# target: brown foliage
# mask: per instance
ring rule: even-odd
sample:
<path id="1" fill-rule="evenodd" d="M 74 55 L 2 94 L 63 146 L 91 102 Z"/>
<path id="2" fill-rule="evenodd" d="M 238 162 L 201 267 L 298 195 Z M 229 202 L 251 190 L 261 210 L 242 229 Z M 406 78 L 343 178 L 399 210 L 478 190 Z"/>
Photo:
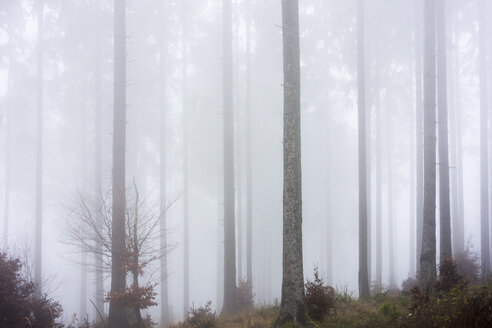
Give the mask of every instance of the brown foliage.
<path id="1" fill-rule="evenodd" d="M 319 272 L 318 267 L 314 267 L 314 280 L 309 282 L 309 279 L 305 285 L 306 293 L 306 298 L 307 312 L 310 318 L 313 320 L 320 322 L 324 319 L 335 306 L 335 291 L 331 287 L 323 285 L 323 279 L 319 277 Z"/>
<path id="2" fill-rule="evenodd" d="M 155 301 L 155 297 L 157 294 L 154 290 L 157 285 L 149 285 L 142 287 L 132 285 L 132 286 L 126 288 L 124 292 L 116 293 L 107 293 L 106 301 L 116 305 L 116 306 L 121 307 L 135 309 L 145 309 L 157 305 Z"/>

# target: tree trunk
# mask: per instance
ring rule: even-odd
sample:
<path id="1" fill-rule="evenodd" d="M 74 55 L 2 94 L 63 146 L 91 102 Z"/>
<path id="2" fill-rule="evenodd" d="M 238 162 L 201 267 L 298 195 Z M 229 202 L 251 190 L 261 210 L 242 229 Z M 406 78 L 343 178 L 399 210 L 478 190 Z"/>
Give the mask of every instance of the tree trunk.
<path id="1" fill-rule="evenodd" d="M 188 31 L 187 26 L 187 5 L 186 1 L 183 1 L 183 5 L 182 22 L 183 26 L 182 45 L 183 62 L 182 67 L 182 115 L 183 131 L 182 129 L 183 151 L 182 163 L 183 171 L 183 237 L 183 285 L 183 310 L 185 314 L 190 310 L 189 299 L 189 225 L 189 188 L 188 161 L 188 89 L 188 72 L 187 35 Z"/>
<path id="2" fill-rule="evenodd" d="M 161 29 L 162 38 L 160 44 L 160 56 L 159 67 L 160 71 L 159 108 L 160 120 L 159 122 L 160 126 L 159 130 L 160 134 L 160 147 L 159 151 L 160 157 L 160 242 L 160 251 L 164 250 L 160 259 L 160 293 L 161 297 L 160 308 L 160 323 L 162 328 L 167 328 L 170 323 L 169 316 L 168 281 L 167 282 L 168 269 L 167 246 L 167 224 L 166 185 L 166 107 L 166 78 L 167 74 L 165 57 L 167 53 L 167 24 L 164 23 Z M 165 5 L 162 5 L 162 9 L 161 18 L 167 22 L 167 14 Z"/>
<path id="3" fill-rule="evenodd" d="M 114 90 L 113 135 L 113 157 L 112 218 L 112 229 L 111 252 L 112 259 L 111 270 L 111 293 L 120 293 L 124 291 L 126 286 L 126 272 L 125 265 L 127 257 L 125 243 L 125 212 L 126 208 L 125 181 L 125 155 L 126 133 L 126 16 L 126 6 L 125 1 L 118 0 L 114 0 Z M 112 327 L 124 328 L 129 326 L 125 308 L 120 307 L 110 302 L 109 311 L 109 326 Z"/>
<path id="4" fill-rule="evenodd" d="M 232 11 L 231 0 L 223 0 L 223 107 L 224 154 L 224 258 L 224 302 L 222 314 L 233 314 L 236 310 L 236 256 L 235 251 L 236 247 L 235 236 L 235 203 L 234 168 L 234 136 L 233 103 L 232 34 Z"/>
<path id="5" fill-rule="evenodd" d="M 393 185 L 393 156 L 392 151 L 393 145 L 392 140 L 393 136 L 392 131 L 392 119 L 391 110 L 388 110 L 386 119 L 387 133 L 386 139 L 387 143 L 387 169 L 388 179 L 387 183 L 388 218 L 388 239 L 389 261 L 389 289 L 397 289 L 395 266 L 395 255 L 394 232 L 394 213 L 393 192 L 394 194 Z"/>
<path id="6" fill-rule="evenodd" d="M 97 1 L 94 1 L 94 82 L 94 101 L 95 109 L 94 118 L 95 142 L 94 146 L 95 152 L 95 166 L 94 173 L 95 199 L 99 201 L 102 190 L 102 144 L 102 109 L 101 111 L 102 97 L 101 49 L 100 28 L 100 8 Z M 102 258 L 103 245 L 99 241 L 96 247 L 98 252 L 95 256 L 95 303 L 97 312 L 103 315 L 104 311 L 103 263 Z M 98 221 L 98 230 L 101 232 L 103 223 Z"/>
<path id="7" fill-rule="evenodd" d="M 450 200 L 449 177 L 448 133 L 448 117 L 447 84 L 447 65 L 446 42 L 446 25 L 445 0 L 438 0 L 437 15 L 436 14 L 437 40 L 437 55 L 438 99 L 438 111 L 439 115 L 438 119 L 439 147 L 439 180 L 440 224 L 440 262 L 452 258 L 451 235 Z"/>
<path id="8" fill-rule="evenodd" d="M 379 288 L 382 284 L 382 259 L 383 255 L 382 248 L 382 137 L 381 108 L 380 101 L 381 97 L 379 87 L 379 71 L 375 72 L 378 76 L 376 77 L 377 83 L 375 89 L 377 92 L 375 103 L 376 111 L 376 137 L 377 141 L 376 166 L 376 283 Z"/>
<path id="9" fill-rule="evenodd" d="M 364 8 L 363 0 L 358 0 L 357 5 L 357 61 L 358 83 L 358 145 L 359 167 L 359 297 L 363 298 L 369 296 L 368 260 L 367 255 L 367 239 L 368 235 L 367 231 L 368 219 L 367 190 L 367 170 L 366 166 L 367 162 L 366 143 L 366 113 L 365 90 L 365 64 L 364 51 L 365 47 L 364 26 Z"/>
<path id="10" fill-rule="evenodd" d="M 307 324 L 306 305 L 304 287 L 302 248 L 302 189 L 301 166 L 301 137 L 300 114 L 300 68 L 299 21 L 298 0 L 282 0 L 283 65 L 284 81 L 284 117 L 283 148 L 283 270 L 280 314 L 276 324 L 280 326 L 288 322 L 293 323 L 296 327 L 301 327 Z"/>
<path id="11" fill-rule="evenodd" d="M 423 23 L 422 11 L 423 5 L 422 0 L 415 0 L 415 71 L 416 97 L 415 101 L 416 129 L 415 128 L 416 134 L 415 139 L 416 143 L 415 147 L 416 155 L 415 157 L 416 163 L 415 167 L 416 169 L 416 230 L 417 237 L 416 238 L 416 275 L 418 276 L 420 272 L 420 260 L 422 245 L 423 223 L 423 198 L 424 190 L 423 159 L 424 155 L 423 132 L 423 90 L 422 86 L 423 80 L 423 70 L 422 65 L 423 57 L 422 44 L 423 32 L 421 27 Z"/>
<path id="12" fill-rule="evenodd" d="M 480 85 L 480 132 L 481 164 L 480 172 L 481 180 L 481 262 L 482 276 L 487 278 L 490 274 L 490 255 L 489 232 L 489 214 L 488 165 L 488 96 L 487 92 L 488 88 L 487 73 L 487 45 L 486 41 L 487 35 L 487 19 L 486 4 L 485 0 L 479 0 L 479 69 L 480 73 L 479 77 Z"/>
<path id="13" fill-rule="evenodd" d="M 37 40 L 38 44 L 37 55 L 37 128 L 36 151 L 36 179 L 35 183 L 36 189 L 35 220 L 35 252 L 34 267 L 35 283 L 38 289 L 38 292 L 41 292 L 42 274 L 42 202 L 42 174 L 43 165 L 42 167 L 43 158 L 42 154 L 43 138 L 43 79 L 44 71 L 43 67 L 44 63 L 44 42 L 43 38 L 44 26 L 44 0 L 37 0 L 37 15 L 38 23 Z"/>
<path id="14" fill-rule="evenodd" d="M 435 0 L 427 0 L 425 3 L 425 18 L 424 69 L 425 73 L 424 78 L 424 180 L 424 197 L 423 230 L 420 263 L 420 282 L 423 292 L 427 294 L 431 292 L 436 278 L 436 191 L 436 31 L 435 18 L 436 4 Z"/>
<path id="15" fill-rule="evenodd" d="M 9 245 L 8 238 L 9 240 L 9 232 L 10 210 L 10 186 L 11 182 L 10 173 L 11 167 L 10 134 L 10 114 L 12 110 L 11 107 L 13 107 L 13 70 L 13 59 L 14 55 L 10 54 L 9 61 L 8 81 L 7 100 L 5 111 L 5 173 L 4 196 L 4 213 L 3 248 L 7 249 Z"/>
<path id="16" fill-rule="evenodd" d="M 246 219 L 247 223 L 246 240 L 246 261 L 247 281 L 251 289 L 253 285 L 252 268 L 252 206 L 253 202 L 252 197 L 252 137 L 251 129 L 252 129 L 251 123 L 252 117 L 251 92 L 251 80 L 252 76 L 251 57 L 251 0 L 247 0 L 247 16 L 246 39 Z"/>

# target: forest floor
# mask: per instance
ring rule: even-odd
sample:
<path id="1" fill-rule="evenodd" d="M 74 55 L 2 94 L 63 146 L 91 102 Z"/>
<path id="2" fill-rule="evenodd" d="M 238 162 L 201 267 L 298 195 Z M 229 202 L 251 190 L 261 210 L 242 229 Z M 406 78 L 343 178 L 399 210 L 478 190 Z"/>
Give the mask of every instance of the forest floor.
<path id="1" fill-rule="evenodd" d="M 363 327 L 373 328 L 382 327 L 406 328 L 415 327 L 448 327 L 452 328 L 463 327 L 492 327 L 492 283 L 481 285 L 457 285 L 445 291 L 441 291 L 431 296 L 426 296 L 419 293 L 417 288 L 406 292 L 381 292 L 367 299 L 361 300 L 354 298 L 352 293 L 337 291 L 334 306 L 329 310 L 328 314 L 322 322 L 312 322 L 312 327 L 319 328 L 344 327 L 348 328 Z M 203 312 L 180 324 L 174 327 L 189 328 L 271 328 L 278 315 L 279 309 L 278 305 L 256 306 L 249 311 L 230 317 L 216 316 L 210 312 L 208 319 Z"/>

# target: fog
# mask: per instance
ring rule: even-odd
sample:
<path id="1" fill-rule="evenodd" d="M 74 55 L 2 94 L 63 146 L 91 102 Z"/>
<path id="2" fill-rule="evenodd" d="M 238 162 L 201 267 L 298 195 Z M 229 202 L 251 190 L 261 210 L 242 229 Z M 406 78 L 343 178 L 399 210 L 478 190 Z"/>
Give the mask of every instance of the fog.
<path id="1" fill-rule="evenodd" d="M 126 207 L 133 207 L 136 184 L 140 198 L 156 216 L 165 208 L 167 245 L 167 276 L 161 280 L 159 260 L 149 263 L 140 281 L 155 284 L 157 305 L 143 311 L 160 320 L 160 283 L 168 286 L 170 318 L 180 321 L 190 306 L 200 307 L 210 300 L 214 309 L 221 311 L 224 293 L 224 144 L 233 143 L 234 205 L 237 281 L 247 279 L 247 225 L 249 201 L 252 224 L 252 283 L 255 305 L 280 302 L 282 285 L 283 141 L 282 0 L 232 0 L 232 65 L 233 137 L 224 142 L 224 59 L 223 0 L 126 0 Z M 65 320 L 69 321 L 72 313 L 95 320 L 96 284 L 94 254 L 82 252 L 67 232 L 67 224 L 83 198 L 111 191 L 113 175 L 114 39 L 113 0 L 20 0 L 0 2 L 0 247 L 24 260 L 34 277 L 36 259 L 40 256 L 42 290 L 63 305 Z M 358 293 L 359 241 L 357 2 L 342 0 L 299 0 L 300 29 L 303 258 L 305 279 L 312 279 L 316 265 L 328 285 Z M 364 35 L 369 237 L 369 281 L 376 281 L 376 216 L 382 219 L 382 283 L 388 287 L 393 279 L 398 286 L 417 271 L 416 188 L 416 70 L 423 27 L 422 8 L 413 0 L 365 0 Z M 446 33 L 452 237 L 455 244 L 458 216 L 464 221 L 464 245 L 480 254 L 480 91 L 479 14 L 478 1 L 446 1 Z M 184 298 L 186 215 L 188 219 L 189 253 L 189 301 Z M 36 247 L 37 204 L 41 204 L 41 249 Z M 104 292 L 110 291 L 111 271 L 104 270 Z M 38 3 L 43 3 L 43 24 L 39 24 Z M 437 237 L 439 242 L 439 196 L 437 206 Z M 488 102 L 492 101 L 490 86 L 486 86 Z M 484 74 L 492 79 L 492 70 L 489 66 Z M 165 186 L 164 208 L 160 196 Z M 487 13 L 492 13 L 492 5 L 486 4 Z M 489 35 L 484 42 L 492 46 Z"/>

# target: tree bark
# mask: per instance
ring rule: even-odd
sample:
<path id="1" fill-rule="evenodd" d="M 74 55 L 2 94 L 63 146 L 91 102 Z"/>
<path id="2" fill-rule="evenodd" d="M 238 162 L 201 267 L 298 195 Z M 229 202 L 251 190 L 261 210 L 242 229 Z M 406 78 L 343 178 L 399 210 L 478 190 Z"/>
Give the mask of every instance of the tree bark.
<path id="1" fill-rule="evenodd" d="M 439 143 L 439 180 L 440 224 L 440 262 L 452 258 L 451 235 L 451 227 L 449 173 L 448 134 L 448 112 L 447 89 L 447 65 L 446 42 L 446 13 L 445 0 L 438 0 L 437 15 L 436 14 L 437 24 L 437 61 L 438 101 L 439 125 L 438 123 Z"/>
<path id="2" fill-rule="evenodd" d="M 125 228 L 125 214 L 126 206 L 125 183 L 125 156 L 126 134 L 126 16 L 126 5 L 124 0 L 114 0 L 114 92 L 113 125 L 113 154 L 112 221 L 112 229 L 111 252 L 112 259 L 111 270 L 111 293 L 120 293 L 124 291 L 126 286 L 126 272 L 125 265 L 127 257 L 126 251 L 125 240 L 126 235 Z M 124 328 L 129 326 L 125 308 L 119 307 L 110 301 L 109 310 L 109 326 L 112 327 Z"/>
<path id="3" fill-rule="evenodd" d="M 387 133 L 386 139 L 387 145 L 387 169 L 388 179 L 387 183 L 388 218 L 388 235 L 389 265 L 389 289 L 397 289 L 396 276 L 394 235 L 394 213 L 393 192 L 394 194 L 393 185 L 393 167 L 392 150 L 393 146 L 392 141 L 393 136 L 392 131 L 392 119 L 391 110 L 388 110 L 386 119 Z"/>
<path id="4" fill-rule="evenodd" d="M 480 100 L 480 133 L 481 163 L 480 167 L 481 185 L 481 262 L 482 276 L 487 278 L 490 274 L 490 253 L 489 230 L 489 214 L 488 165 L 488 100 L 487 87 L 488 89 L 487 72 L 487 45 L 486 41 L 487 35 L 487 19 L 486 4 L 485 0 L 479 0 L 479 61 Z"/>
<path id="5" fill-rule="evenodd" d="M 431 293 L 436 277 L 436 23 L 435 19 L 436 7 L 436 0 L 427 0 L 425 3 L 425 21 L 424 26 L 425 30 L 424 57 L 424 126 L 424 202 L 423 225 L 422 246 L 420 260 L 420 281 L 421 287 L 424 293 Z"/>
<path id="6" fill-rule="evenodd" d="M 307 325 L 306 303 L 304 289 L 302 246 L 302 189 L 301 166 L 300 83 L 300 52 L 298 0 L 282 0 L 283 67 L 284 80 L 283 155 L 283 266 L 281 306 L 279 317 L 275 325 L 280 326 L 289 322 L 298 328 Z"/>
<path id="7" fill-rule="evenodd" d="M 370 293 L 369 288 L 367 246 L 368 232 L 367 234 L 368 218 L 367 191 L 367 169 L 366 165 L 367 160 L 366 143 L 366 112 L 365 89 L 365 60 L 364 51 L 365 47 L 364 26 L 364 7 L 363 0 L 358 0 L 357 5 L 357 61 L 358 83 L 358 134 L 359 178 L 359 297 L 363 298 L 368 297 Z"/>
<path id="8" fill-rule="evenodd" d="M 223 116 L 224 120 L 223 124 L 224 138 L 224 222 L 224 301 L 222 314 L 233 314 L 236 310 L 236 263 L 235 220 L 235 201 L 234 166 L 234 141 L 233 98 L 232 29 L 232 10 L 231 0 L 223 0 L 223 101 L 224 111 Z"/>

